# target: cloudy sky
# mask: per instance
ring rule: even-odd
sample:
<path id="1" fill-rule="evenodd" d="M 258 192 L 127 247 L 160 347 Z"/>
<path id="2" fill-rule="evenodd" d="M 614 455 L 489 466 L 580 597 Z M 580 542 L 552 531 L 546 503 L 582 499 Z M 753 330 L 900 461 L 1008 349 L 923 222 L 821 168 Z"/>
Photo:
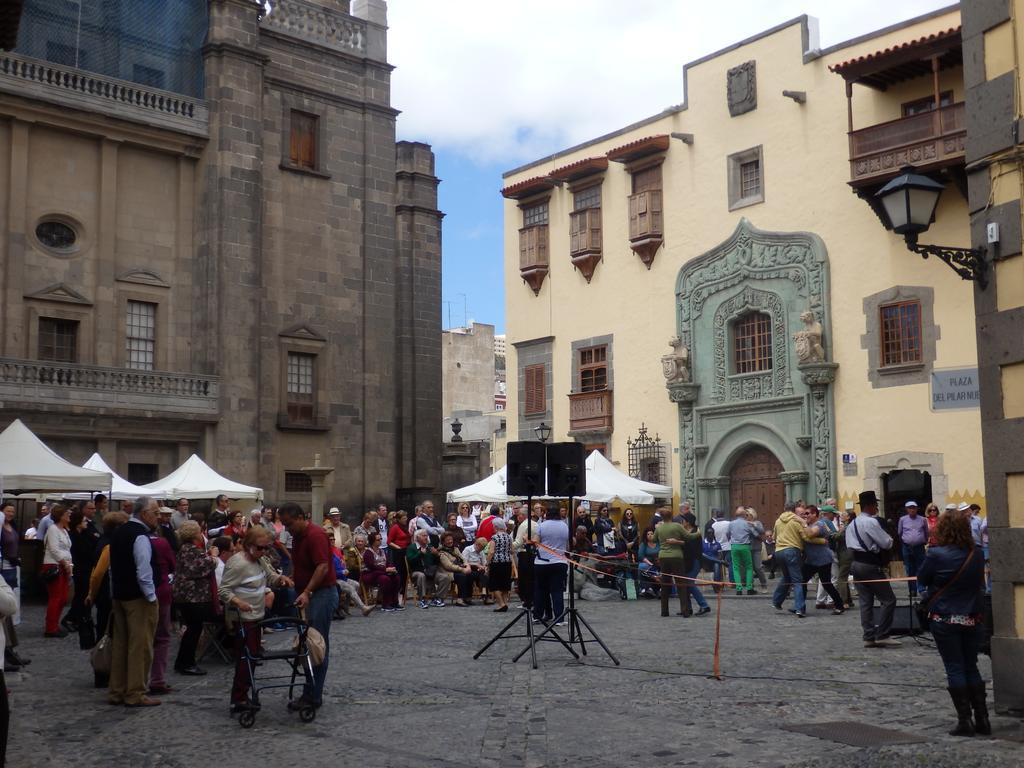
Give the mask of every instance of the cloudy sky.
<path id="1" fill-rule="evenodd" d="M 512 167 L 633 122 L 682 101 L 682 65 L 803 13 L 818 17 L 822 48 L 950 4 L 944 0 L 803 0 L 716 0 L 389 0 L 389 59 L 394 65 L 392 105 L 401 110 L 398 137 L 432 143 L 437 155 L 437 175 L 441 178 L 440 207 L 445 211 L 442 320 L 445 328 L 476 320 L 504 329 L 501 174 Z"/>

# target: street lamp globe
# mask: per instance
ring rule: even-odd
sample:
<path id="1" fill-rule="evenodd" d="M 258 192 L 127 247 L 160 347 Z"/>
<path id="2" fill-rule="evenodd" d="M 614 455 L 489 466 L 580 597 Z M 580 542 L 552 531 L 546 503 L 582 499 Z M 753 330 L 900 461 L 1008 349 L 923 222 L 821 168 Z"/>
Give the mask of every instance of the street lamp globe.
<path id="1" fill-rule="evenodd" d="M 535 427 L 534 431 L 537 438 L 541 443 L 546 443 L 551 434 L 551 428 L 543 422 L 539 426 Z"/>
<path id="2" fill-rule="evenodd" d="M 916 235 L 927 230 L 930 226 L 939 197 L 944 189 L 943 185 L 926 176 L 916 173 L 913 166 L 906 166 L 901 169 L 900 175 L 892 179 L 877 192 L 876 196 L 881 202 L 894 232 L 915 239 Z"/>

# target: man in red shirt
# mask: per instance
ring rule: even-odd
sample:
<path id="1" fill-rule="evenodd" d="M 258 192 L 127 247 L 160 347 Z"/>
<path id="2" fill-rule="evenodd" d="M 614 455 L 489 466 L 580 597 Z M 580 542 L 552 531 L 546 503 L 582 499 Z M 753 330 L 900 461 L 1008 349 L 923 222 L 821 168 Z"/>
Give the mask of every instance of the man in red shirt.
<path id="1" fill-rule="evenodd" d="M 321 527 L 310 523 L 301 507 L 294 503 L 286 503 L 279 509 L 279 518 L 293 538 L 292 555 L 293 577 L 298 595 L 295 602 L 296 607 L 305 611 L 307 622 L 324 637 L 325 652 L 322 664 L 313 667 L 313 679 L 307 681 L 300 698 L 290 702 L 289 707 L 293 710 L 312 705 L 318 708 L 323 704 L 323 690 L 328 667 L 330 646 L 329 635 L 332 618 L 338 604 L 338 596 L 329 540 Z"/>

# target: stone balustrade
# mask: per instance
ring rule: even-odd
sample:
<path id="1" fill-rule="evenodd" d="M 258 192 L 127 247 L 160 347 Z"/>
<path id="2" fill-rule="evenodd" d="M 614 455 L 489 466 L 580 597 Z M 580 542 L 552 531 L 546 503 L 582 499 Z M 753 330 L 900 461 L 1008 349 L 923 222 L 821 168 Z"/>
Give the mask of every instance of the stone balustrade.
<path id="1" fill-rule="evenodd" d="M 26 409 L 83 411 L 107 413 L 116 411 L 135 412 L 144 411 L 152 414 L 215 421 L 219 418 L 219 377 L 211 376 L 75 364 L 0 358 L 0 400 L 7 406 L 24 402 Z"/>
<path id="2" fill-rule="evenodd" d="M 363 56 L 367 55 L 367 31 L 365 21 L 303 0 L 273 0 L 271 11 L 261 19 L 261 27 L 268 30 L 318 44 L 348 54 Z"/>
<path id="3" fill-rule="evenodd" d="M 66 106 L 110 115 L 205 137 L 208 133 L 209 112 L 206 103 L 202 100 L 46 61 L 4 51 L 0 53 L 0 92 L 32 97 Z"/>

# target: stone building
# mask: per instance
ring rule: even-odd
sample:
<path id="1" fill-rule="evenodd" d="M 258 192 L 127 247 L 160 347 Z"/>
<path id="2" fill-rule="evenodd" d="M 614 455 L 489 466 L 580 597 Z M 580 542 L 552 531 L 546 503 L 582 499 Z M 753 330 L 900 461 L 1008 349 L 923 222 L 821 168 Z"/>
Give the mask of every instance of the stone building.
<path id="1" fill-rule="evenodd" d="M 604 452 L 631 474 L 672 485 L 678 499 L 690 499 L 704 518 L 712 506 L 752 505 L 770 525 L 786 498 L 855 500 L 859 490 L 876 489 L 889 516 L 896 516 L 905 501 L 984 501 L 976 354 L 970 285 L 914 255 L 880 224 L 875 193 L 911 160 L 948 186 L 929 237 L 951 245 L 967 243 L 964 79 L 959 10 L 954 6 L 824 50 L 817 45 L 815 21 L 803 16 L 686 65 L 683 102 L 645 120 L 518 168 L 504 175 L 510 439 L 529 439 L 541 420 L 554 427 L 553 439 L 576 439 Z"/>
<path id="2" fill-rule="evenodd" d="M 1024 711 L 1024 537 L 1024 299 L 1021 190 L 1024 179 L 1019 99 L 1024 83 L 1020 63 L 1024 48 L 1019 32 L 1024 13 L 1023 0 L 965 0 L 961 5 L 967 116 L 966 161 L 972 246 L 980 251 L 987 266 L 988 286 L 974 289 L 981 391 L 982 440 L 985 465 L 985 485 L 991 547 L 992 597 L 996 633 L 992 640 L 993 685 L 997 710 L 1020 716 Z M 998 243 L 991 243 L 987 234 L 989 224 L 999 225 Z"/>
<path id="3" fill-rule="evenodd" d="M 377 500 L 404 504 L 438 489 L 440 404 L 440 221 L 430 147 L 395 140 L 384 0 L 169 0 L 154 6 L 110 0 L 26 0 L 0 19 L 0 289 L 3 295 L 0 424 L 20 416 L 61 454 L 78 463 L 97 449 L 116 470 L 139 483 L 164 475 L 194 451 L 226 475 L 264 488 L 267 499 L 310 502 L 309 479 L 300 470 L 317 456 L 336 469 L 327 480 L 326 499 L 352 511 Z"/>

